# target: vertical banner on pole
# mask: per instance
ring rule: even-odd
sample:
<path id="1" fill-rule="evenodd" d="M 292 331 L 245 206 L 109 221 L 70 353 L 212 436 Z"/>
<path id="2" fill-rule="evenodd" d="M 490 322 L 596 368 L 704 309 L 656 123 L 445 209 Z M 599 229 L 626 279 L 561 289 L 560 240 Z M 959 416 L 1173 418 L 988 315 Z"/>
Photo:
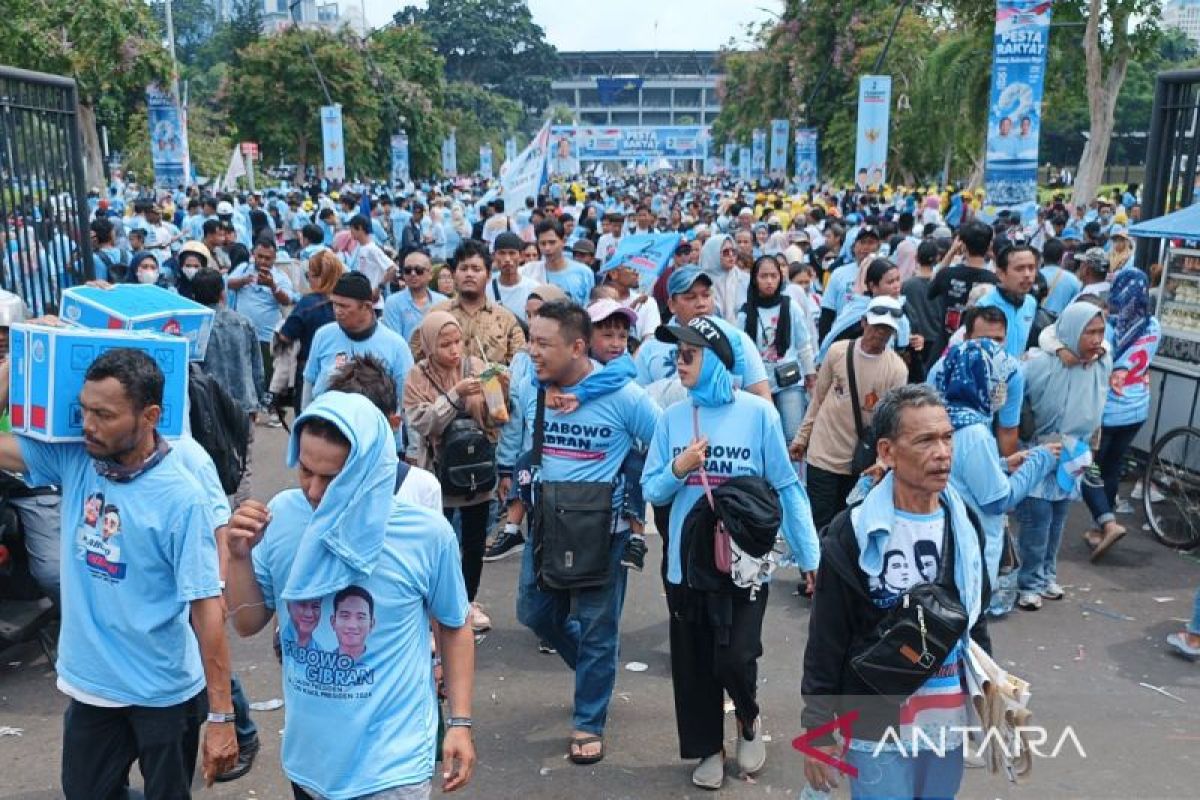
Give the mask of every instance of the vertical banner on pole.
<path id="1" fill-rule="evenodd" d="M 730 142 L 724 145 L 722 164 L 724 171 L 728 174 L 733 174 L 737 147 L 734 143 Z"/>
<path id="2" fill-rule="evenodd" d="M 457 175 L 456 131 L 452 129 L 449 135 L 443 140 L 441 153 L 442 171 L 444 177 L 453 177 Z"/>
<path id="3" fill-rule="evenodd" d="M 516 160 L 518 152 L 516 139 L 512 137 L 505 140 L 505 160 L 510 163 Z"/>
<path id="4" fill-rule="evenodd" d="M 327 106 L 322 106 L 320 110 L 323 145 L 324 172 L 325 178 L 331 180 L 344 181 L 346 176 L 342 114 L 342 109 L 339 104 Z"/>
<path id="5" fill-rule="evenodd" d="M 771 121 L 771 131 L 769 169 L 771 179 L 785 179 L 787 172 L 787 151 L 790 123 L 785 119 L 776 119 Z"/>
<path id="6" fill-rule="evenodd" d="M 480 147 L 479 154 L 479 172 L 482 178 L 490 180 L 493 176 L 492 147 L 486 144 Z"/>
<path id="7" fill-rule="evenodd" d="M 818 131 L 814 128 L 798 128 L 795 133 L 795 174 L 797 182 L 802 191 L 808 190 L 810 186 L 817 184 L 819 179 L 818 154 Z"/>
<path id="8" fill-rule="evenodd" d="M 409 164 L 409 141 L 406 133 L 402 131 L 391 137 L 391 181 L 394 186 L 398 186 L 408 182 L 410 169 Z"/>
<path id="9" fill-rule="evenodd" d="M 158 188 L 175 189 L 188 183 L 190 179 L 190 168 L 187 135 L 184 118 L 172 92 L 156 84 L 151 84 L 146 90 L 152 161 L 154 172 L 154 185 Z"/>
<path id="10" fill-rule="evenodd" d="M 855 162 L 855 185 L 860 190 L 865 190 L 869 187 L 881 187 L 886 183 L 887 168 L 888 136 L 892 77 L 867 75 L 860 78 L 858 105 L 857 134 Z"/>
<path id="11" fill-rule="evenodd" d="M 765 176 L 766 169 L 766 154 L 767 138 L 766 131 L 761 129 L 755 129 L 752 134 L 752 148 L 751 163 L 752 179 L 759 179 Z"/>
<path id="12" fill-rule="evenodd" d="M 1038 148 L 1041 106 L 1052 3 L 1045 0 L 997 0 L 985 166 L 985 219 L 1004 209 L 1020 211 L 1023 220 L 1029 221 L 1036 217 Z"/>
<path id="13" fill-rule="evenodd" d="M 739 150 L 738 162 L 739 174 L 739 178 L 744 181 L 750 181 L 752 178 L 752 161 L 751 148 L 742 146 Z"/>
<path id="14" fill-rule="evenodd" d="M 548 120 L 526 148 L 517 156 L 507 161 L 502 169 L 501 186 L 501 197 L 514 208 L 519 204 L 523 204 L 527 198 L 536 198 L 541 188 L 546 183 L 550 144 L 550 124 Z"/>

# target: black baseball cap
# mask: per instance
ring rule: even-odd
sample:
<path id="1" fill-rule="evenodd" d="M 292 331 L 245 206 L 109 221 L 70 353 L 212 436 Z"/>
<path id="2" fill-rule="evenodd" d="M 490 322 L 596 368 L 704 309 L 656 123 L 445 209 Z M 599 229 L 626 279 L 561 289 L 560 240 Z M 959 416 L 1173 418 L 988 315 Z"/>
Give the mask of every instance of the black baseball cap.
<path id="1" fill-rule="evenodd" d="M 666 343 L 675 344 L 682 342 L 712 350 L 728 370 L 734 370 L 735 356 L 732 344 L 728 336 L 715 321 L 707 317 L 700 316 L 692 319 L 686 326 L 672 325 L 663 325 L 657 328 L 655 335 L 658 340 Z"/>

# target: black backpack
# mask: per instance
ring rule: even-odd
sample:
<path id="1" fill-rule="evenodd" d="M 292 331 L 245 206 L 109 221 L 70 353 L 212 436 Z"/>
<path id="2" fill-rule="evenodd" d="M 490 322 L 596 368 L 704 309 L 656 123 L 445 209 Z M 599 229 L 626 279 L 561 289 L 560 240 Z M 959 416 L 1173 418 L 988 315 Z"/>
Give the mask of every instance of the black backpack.
<path id="1" fill-rule="evenodd" d="M 453 496 L 469 496 L 493 490 L 497 483 L 497 472 L 495 456 L 495 447 L 475 420 L 468 415 L 460 414 L 447 427 L 443 433 L 437 459 L 437 475 L 444 493 Z"/>
<path id="2" fill-rule="evenodd" d="M 234 494 L 246 469 L 250 431 L 249 416 L 230 396 L 217 380 L 202 370 L 198 364 L 192 363 L 189 367 L 189 381 L 190 421 L 192 437 L 207 451 L 215 466 L 224 492 L 228 495 Z"/>

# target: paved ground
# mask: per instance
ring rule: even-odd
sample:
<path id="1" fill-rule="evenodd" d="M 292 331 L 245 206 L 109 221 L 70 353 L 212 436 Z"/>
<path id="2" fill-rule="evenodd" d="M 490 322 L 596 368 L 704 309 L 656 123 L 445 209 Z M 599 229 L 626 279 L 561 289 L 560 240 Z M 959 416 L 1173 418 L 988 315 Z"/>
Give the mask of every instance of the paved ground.
<path id="1" fill-rule="evenodd" d="M 1051 729 L 1050 750 L 1065 725 L 1073 726 L 1087 758 L 1066 747 L 1057 759 L 1038 759 L 1030 784 L 1016 787 L 980 770 L 969 770 L 961 796 L 976 798 L 1192 798 L 1200 768 L 1200 667 L 1166 654 L 1161 640 L 1190 614 L 1192 593 L 1200 582 L 1200 561 L 1165 549 L 1140 530 L 1141 519 L 1127 518 L 1133 531 L 1098 568 L 1089 565 L 1079 536 L 1084 518 L 1073 516 L 1060 559 L 1068 597 L 1035 613 L 1019 612 L 991 629 L 998 660 L 1032 682 L 1035 717 Z M 516 624 L 513 608 L 517 558 L 485 566 L 482 597 L 497 627 L 479 643 L 475 712 L 480 769 L 463 798 L 678 798 L 712 796 L 689 785 L 689 767 L 677 759 L 669 670 L 665 606 L 657 576 L 657 541 L 651 541 L 652 561 L 644 574 L 631 576 L 623 621 L 621 661 L 647 663 L 646 672 L 621 670 L 611 710 L 607 760 L 594 767 L 575 767 L 564 759 L 572 678 L 558 657 L 538 654 L 533 636 Z M 768 606 L 760 691 L 766 733 L 771 737 L 768 765 L 753 784 L 730 775 L 720 798 L 797 797 L 803 782 L 801 757 L 787 745 L 798 732 L 800 666 L 806 634 L 808 608 L 790 593 L 795 583 L 789 578 L 777 585 Z M 23 728 L 23 736 L 0 736 L 0 798 L 57 798 L 62 697 L 55 690 L 52 670 L 35 648 L 22 648 L 0 656 L 0 726 Z M 284 711 L 255 713 L 265 747 L 248 777 L 197 795 L 218 798 L 290 798 L 279 768 L 278 749 Z M 267 635 L 234 642 L 235 665 L 254 701 L 280 697 L 279 674 Z M 256 459 L 256 494 L 264 499 L 293 480 L 282 465 L 283 433 L 261 429 Z M 1183 703 L 1138 685 L 1144 682 L 1176 695 Z"/>

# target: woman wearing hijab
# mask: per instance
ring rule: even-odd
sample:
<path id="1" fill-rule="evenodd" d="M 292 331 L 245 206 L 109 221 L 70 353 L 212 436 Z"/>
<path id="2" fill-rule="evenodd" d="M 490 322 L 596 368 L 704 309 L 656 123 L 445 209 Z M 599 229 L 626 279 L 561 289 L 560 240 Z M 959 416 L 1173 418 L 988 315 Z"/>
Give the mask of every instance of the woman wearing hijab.
<path id="1" fill-rule="evenodd" d="M 1074 357 L 1071 367 L 1051 353 L 1035 349 L 1024 365 L 1026 385 L 1025 395 L 1032 411 L 1036 443 L 1061 440 L 1064 449 L 1056 474 L 1043 480 L 1015 510 L 1020 529 L 1019 607 L 1029 610 L 1040 609 L 1043 598 L 1057 600 L 1063 598 L 1063 590 L 1057 581 L 1057 554 L 1071 501 L 1079 496 L 1080 471 L 1072 468 L 1087 451 L 1087 443 L 1100 425 L 1112 367 L 1112 359 L 1105 351 L 1105 325 L 1102 309 L 1090 303 L 1077 301 L 1066 307 L 1056 324 L 1058 338 Z"/>
<path id="2" fill-rule="evenodd" d="M 650 503 L 670 506 L 666 583 L 670 620 L 672 674 L 681 758 L 701 760 L 691 775 L 694 785 L 709 789 L 720 789 L 724 775 L 724 695 L 733 699 L 737 724 L 737 761 L 746 774 L 761 770 L 766 760 L 756 695 L 757 661 L 762 652 L 761 632 L 768 591 L 769 565 L 758 572 L 762 584 L 750 589 L 727 579 L 728 592 L 711 593 L 694 590 L 684 576 L 684 551 L 681 544 L 684 520 L 698 503 L 708 503 L 702 479 L 716 485 L 745 476 L 759 476 L 776 489 L 782 511 L 782 532 L 808 582 L 818 562 L 818 545 L 807 496 L 790 464 L 778 415 L 765 400 L 733 388 L 731 369 L 735 359 L 732 342 L 737 330 L 714 317 L 696 317 L 685 326 L 662 326 L 656 335 L 660 340 L 677 344 L 676 365 L 688 397 L 667 409 L 651 443 L 643 475 L 643 490 Z M 720 620 L 714 620 L 714 598 L 731 597 L 730 605 L 721 605 Z"/>
<path id="3" fill-rule="evenodd" d="M 153 254 L 146 251 L 142 251 L 131 256 L 128 274 L 129 282 L 147 285 L 155 285 L 165 289 L 171 288 L 165 277 L 157 260 Z"/>
<path id="4" fill-rule="evenodd" d="M 738 268 L 738 249 L 732 237 L 724 234 L 718 234 L 709 238 L 701 250 L 699 267 L 712 281 L 716 314 L 728 323 L 736 323 L 738 311 L 746 301 L 749 285 L 749 274 Z"/>
<path id="5" fill-rule="evenodd" d="M 886 258 L 876 258 L 861 264 L 852 296 L 839 313 L 820 347 L 816 361 L 820 363 L 831 345 L 838 340 L 852 340 L 862 336 L 862 319 L 875 297 L 888 296 L 895 298 L 903 304 L 902 285 L 899 268 Z M 911 324 L 906 314 L 900 318 L 898 329 L 892 343 L 895 349 L 902 351 L 909 347 L 919 352 L 924 346 L 923 336 L 911 334 Z"/>
<path id="6" fill-rule="evenodd" d="M 748 298 L 738 316 L 738 324 L 755 343 L 767 369 L 768 382 L 788 442 L 792 440 L 804 417 L 804 389 L 813 382 L 816 370 L 813 361 L 813 350 L 809 337 L 809 326 L 801 309 L 784 290 L 784 273 L 773 256 L 761 256 L 751 270 Z M 778 385 L 782 374 L 786 385 Z"/>
<path id="7" fill-rule="evenodd" d="M 1085 532 L 1085 539 L 1092 548 L 1091 560 L 1096 561 L 1117 541 L 1125 535 L 1126 529 L 1115 521 L 1114 507 L 1125 455 L 1149 414 L 1150 396 L 1149 365 L 1157 351 L 1161 337 L 1159 322 L 1150 312 L 1148 279 L 1141 270 L 1130 268 L 1117 271 L 1108 298 L 1109 321 L 1107 336 L 1112 352 L 1113 367 L 1103 413 L 1100 443 L 1096 455 L 1096 465 L 1083 482 L 1083 497 L 1097 526 Z"/>
<path id="8" fill-rule="evenodd" d="M 321 250 L 308 259 L 306 277 L 311 291 L 301 298 L 276 335 L 285 343 L 299 342 L 297 357 L 295 386 L 303 386 L 303 376 L 314 336 L 319 328 L 335 321 L 334 312 L 330 296 L 339 279 L 345 272 L 344 264 L 329 250 Z M 296 414 L 300 413 L 301 399 L 300 392 L 294 392 L 293 398 Z"/>
<path id="9" fill-rule="evenodd" d="M 997 441 L 992 431 L 993 418 L 1004 403 L 1007 381 L 1019 364 L 991 339 L 975 339 L 953 346 L 945 356 L 942 370 L 938 373 L 936 387 L 944 397 L 954 431 L 951 482 L 978 517 L 985 537 L 984 558 L 991 587 L 997 588 L 1004 537 L 1004 517 L 1055 469 L 1061 448 L 1059 443 L 1046 444 L 1008 458 L 1003 467 Z M 1000 613 L 1011 609 L 1011 598 L 1005 609 L 998 592 L 993 592 L 993 608 Z"/>
<path id="10" fill-rule="evenodd" d="M 472 419 L 493 443 L 497 442 L 499 430 L 488 411 L 479 376 L 487 366 L 482 360 L 465 354 L 462 328 L 456 318 L 447 311 L 430 311 L 424 319 L 418 333 L 426 357 L 410 371 L 404 385 L 403 410 L 408 423 L 421 437 L 423 448 L 418 455 L 417 466 L 436 472 L 444 432 L 454 420 L 464 417 Z M 462 572 L 471 604 L 470 623 L 476 631 L 485 631 L 491 628 L 490 621 L 475 599 L 480 584 L 491 491 L 465 496 L 443 494 L 444 511 L 449 519 L 456 508 L 461 515 L 462 541 Z"/>

